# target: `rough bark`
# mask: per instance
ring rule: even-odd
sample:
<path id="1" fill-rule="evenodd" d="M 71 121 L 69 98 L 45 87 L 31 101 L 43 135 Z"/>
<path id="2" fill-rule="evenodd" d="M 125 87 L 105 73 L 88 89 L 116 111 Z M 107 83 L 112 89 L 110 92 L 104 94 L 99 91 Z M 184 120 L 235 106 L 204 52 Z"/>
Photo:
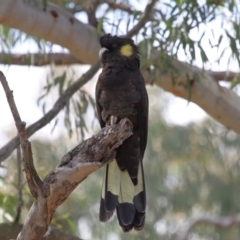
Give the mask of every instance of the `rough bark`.
<path id="1" fill-rule="evenodd" d="M 0 224 L 0 239 L 3 240 L 16 239 L 18 234 L 21 230 L 23 226 L 24 225 L 18 224 L 17 224 L 4 223 Z M 63 229 L 57 229 L 51 226 L 51 230 L 50 234 L 43 240 L 81 240 L 81 239 L 75 236 L 72 236 L 70 233 Z"/>

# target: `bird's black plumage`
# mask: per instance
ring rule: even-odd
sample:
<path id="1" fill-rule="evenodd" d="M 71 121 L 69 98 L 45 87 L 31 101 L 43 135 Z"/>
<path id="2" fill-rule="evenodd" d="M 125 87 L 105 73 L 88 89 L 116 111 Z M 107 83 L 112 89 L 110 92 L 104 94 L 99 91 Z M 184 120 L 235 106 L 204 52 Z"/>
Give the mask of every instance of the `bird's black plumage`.
<path id="1" fill-rule="evenodd" d="M 133 128 L 133 135 L 123 142 L 123 144 L 117 149 L 116 160 L 107 165 L 104 177 L 102 195 L 100 206 L 100 220 L 105 222 L 110 218 L 116 208 L 119 223 L 124 231 L 128 231 L 133 228 L 140 230 L 143 228 L 145 220 L 146 196 L 142 161 L 147 142 L 148 122 L 148 98 L 145 86 L 144 80 L 139 69 L 140 63 L 138 49 L 131 38 L 112 36 L 108 34 L 100 38 L 100 45 L 105 49 L 100 51 L 103 65 L 103 69 L 99 77 L 96 87 L 96 99 L 98 116 L 102 129 L 110 120 L 111 116 L 114 116 L 118 122 L 127 117 L 132 122 Z"/>

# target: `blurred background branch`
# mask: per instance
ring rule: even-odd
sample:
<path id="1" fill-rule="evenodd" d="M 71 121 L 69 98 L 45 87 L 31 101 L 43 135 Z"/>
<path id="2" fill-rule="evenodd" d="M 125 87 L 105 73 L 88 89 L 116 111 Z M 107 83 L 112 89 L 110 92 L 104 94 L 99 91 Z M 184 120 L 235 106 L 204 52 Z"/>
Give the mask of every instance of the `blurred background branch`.
<path id="1" fill-rule="evenodd" d="M 195 226 L 202 224 L 212 225 L 215 226 L 219 228 L 225 228 L 238 227 L 240 224 L 240 214 L 236 214 L 232 216 L 223 217 L 219 216 L 207 216 L 207 215 L 194 218 L 195 219 L 190 219 L 188 225 L 184 231 L 180 234 L 179 235 L 175 240 L 187 240 L 189 236 L 189 235 Z"/>

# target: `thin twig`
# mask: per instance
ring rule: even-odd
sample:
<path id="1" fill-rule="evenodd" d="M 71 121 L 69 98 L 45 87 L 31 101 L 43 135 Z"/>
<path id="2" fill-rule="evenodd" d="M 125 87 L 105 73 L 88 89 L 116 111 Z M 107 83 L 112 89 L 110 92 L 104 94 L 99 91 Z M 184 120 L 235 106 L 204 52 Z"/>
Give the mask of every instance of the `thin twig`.
<path id="1" fill-rule="evenodd" d="M 240 213 L 235 215 L 225 217 L 217 216 L 201 216 L 190 220 L 188 225 L 184 231 L 175 238 L 175 240 L 187 240 L 188 238 L 188 236 L 193 229 L 195 227 L 200 224 L 204 224 L 213 225 L 220 228 L 229 228 L 235 226 L 239 226 L 240 224 Z"/>
<path id="2" fill-rule="evenodd" d="M 96 17 L 96 10 L 99 4 L 99 1 L 95 0 L 92 0 L 90 5 L 91 6 L 85 9 L 88 17 L 88 20 L 89 24 L 96 28 L 98 27 L 98 21 Z"/>
<path id="3" fill-rule="evenodd" d="M 66 10 L 71 13 L 74 14 L 79 13 L 85 11 L 82 7 L 82 6 L 75 4 L 74 5 L 74 6 L 70 8 L 71 7 L 67 7 Z"/>
<path id="4" fill-rule="evenodd" d="M 39 177 L 33 164 L 33 162 L 30 143 L 27 138 L 25 127 L 25 122 L 22 122 L 21 118 L 19 114 L 13 97 L 13 93 L 10 89 L 8 85 L 8 83 L 5 77 L 1 71 L 0 72 L 0 80 L 2 84 L 4 90 L 14 119 L 18 132 L 19 137 L 18 140 L 20 139 L 21 146 L 23 155 L 23 159 L 25 174 L 27 179 L 28 185 L 33 196 L 36 197 L 38 193 L 39 189 L 41 189 L 42 183 L 41 179 Z"/>
<path id="5" fill-rule="evenodd" d="M 28 137 L 29 137 L 38 130 L 45 126 L 47 124 L 61 111 L 72 96 L 74 93 L 78 91 L 80 87 L 84 85 L 88 80 L 92 78 L 99 69 L 100 67 L 100 61 L 97 61 L 96 63 L 92 65 L 92 67 L 75 82 L 66 89 L 64 93 L 60 96 L 53 106 L 43 117 L 33 124 L 26 128 L 27 136 Z M 6 145 L 1 148 L 0 153 L 0 162 L 5 160 L 13 151 L 19 144 L 19 139 L 20 138 L 16 137 L 6 144 Z"/>
<path id="6" fill-rule="evenodd" d="M 125 5 L 121 3 L 117 3 L 110 0 L 105 0 L 104 2 L 108 4 L 110 8 L 114 9 L 118 9 L 129 13 L 130 14 L 132 14 L 136 11 L 133 11 L 130 7 Z"/>
<path id="7" fill-rule="evenodd" d="M 128 37 L 132 37 L 138 33 L 141 28 L 143 28 L 146 23 L 150 20 L 151 20 L 152 14 L 153 9 L 156 2 L 156 0 L 151 0 L 150 3 L 148 3 L 146 7 L 142 17 L 139 21 L 126 35 Z"/>
<path id="8" fill-rule="evenodd" d="M 20 218 L 21 214 L 22 206 L 23 206 L 22 191 L 23 185 L 22 181 L 22 177 L 21 160 L 22 162 L 21 149 L 19 145 L 17 148 L 17 163 L 18 179 L 18 200 L 17 213 L 15 218 L 14 223 L 19 223 Z"/>

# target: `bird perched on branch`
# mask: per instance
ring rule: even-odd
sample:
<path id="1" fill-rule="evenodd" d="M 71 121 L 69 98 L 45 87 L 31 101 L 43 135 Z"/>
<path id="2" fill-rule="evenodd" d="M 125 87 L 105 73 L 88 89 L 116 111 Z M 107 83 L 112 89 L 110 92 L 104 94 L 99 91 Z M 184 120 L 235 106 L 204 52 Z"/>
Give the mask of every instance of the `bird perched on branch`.
<path id="1" fill-rule="evenodd" d="M 133 135 L 126 139 L 120 147 L 116 151 L 116 158 L 106 166 L 103 182 L 99 217 L 101 222 L 105 222 L 109 220 L 116 209 L 118 220 L 121 227 L 126 232 L 132 229 L 140 230 L 144 227 L 145 219 L 146 197 L 143 166 L 142 162 L 147 141 L 148 121 L 148 97 L 145 86 L 144 80 L 139 69 L 140 63 L 138 48 L 130 38 L 114 36 L 107 34 L 100 38 L 100 43 L 102 48 L 99 53 L 101 60 L 103 64 L 103 68 L 98 80 L 96 87 L 96 99 L 98 116 L 100 124 L 102 128 L 108 124 L 119 123 L 127 119 L 131 122 L 133 129 Z"/>

